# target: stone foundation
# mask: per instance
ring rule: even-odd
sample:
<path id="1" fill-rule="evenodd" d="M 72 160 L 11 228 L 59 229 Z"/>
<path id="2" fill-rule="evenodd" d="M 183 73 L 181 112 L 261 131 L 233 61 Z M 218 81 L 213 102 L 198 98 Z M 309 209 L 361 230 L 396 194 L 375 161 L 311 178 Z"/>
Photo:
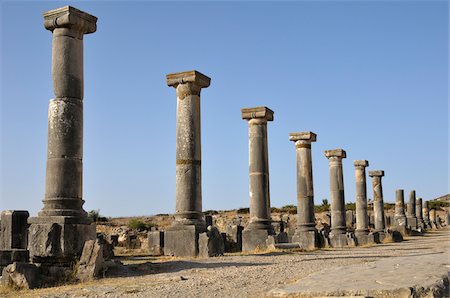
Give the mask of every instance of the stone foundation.
<path id="1" fill-rule="evenodd" d="M 28 248 L 30 252 L 30 257 L 32 262 L 41 263 L 72 263 L 76 257 L 81 256 L 85 240 L 96 240 L 96 228 L 95 224 L 87 224 L 71 223 L 72 219 L 65 217 L 56 216 L 54 217 L 38 217 L 30 218 L 28 222 L 30 223 L 29 232 L 29 239 Z"/>
<path id="2" fill-rule="evenodd" d="M 171 227 L 164 232 L 164 255 L 170 256 L 185 257 L 197 257 L 199 250 L 198 241 L 200 232 L 195 225 L 190 225 L 184 226 Z"/>
<path id="3" fill-rule="evenodd" d="M 362 245 L 360 246 L 376 244 L 378 241 L 379 243 L 378 237 L 376 237 L 376 234 L 371 233 L 367 234 L 363 233 L 364 234 L 360 234 L 356 233 L 355 236 L 357 241 L 357 245 Z"/>
<path id="4" fill-rule="evenodd" d="M 294 243 L 298 243 L 300 248 L 302 249 L 309 250 L 313 250 L 319 248 L 319 236 L 317 230 L 314 230 L 310 231 L 296 231 L 293 237 L 292 238 L 292 242 Z"/>
<path id="5" fill-rule="evenodd" d="M 253 251 L 257 249 L 264 250 L 268 249 L 268 245 L 267 240 L 270 235 L 270 233 L 266 230 L 244 230 L 242 233 L 242 251 L 244 252 Z"/>

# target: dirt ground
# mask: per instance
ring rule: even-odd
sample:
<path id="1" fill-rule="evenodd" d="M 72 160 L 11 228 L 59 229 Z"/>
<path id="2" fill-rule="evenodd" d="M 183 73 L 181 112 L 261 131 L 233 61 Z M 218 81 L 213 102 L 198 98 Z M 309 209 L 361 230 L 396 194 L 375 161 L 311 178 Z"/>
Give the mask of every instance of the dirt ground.
<path id="1" fill-rule="evenodd" d="M 326 270 L 342 266 L 357 266 L 384 259 L 393 258 L 402 266 L 402 256 L 406 259 L 413 257 L 417 258 L 417 262 L 421 262 L 421 255 L 439 254 L 443 261 L 434 266 L 424 265 L 422 270 L 429 271 L 431 277 L 438 269 L 447 273 L 450 266 L 450 236 L 448 227 L 442 230 L 429 232 L 423 236 L 411 237 L 400 243 L 381 244 L 368 247 L 363 247 L 339 249 L 323 249 L 312 252 L 290 251 L 279 251 L 263 252 L 252 254 L 228 254 L 222 257 L 204 259 L 186 258 L 149 257 L 144 255 L 124 255 L 120 257 L 122 262 L 126 265 L 126 270 L 119 273 L 119 276 L 102 279 L 91 282 L 44 289 L 15 292 L 0 287 L 0 297 L 189 297 L 265 297 L 273 295 L 272 290 L 295 284 L 300 280 L 321 271 L 326 276 Z"/>

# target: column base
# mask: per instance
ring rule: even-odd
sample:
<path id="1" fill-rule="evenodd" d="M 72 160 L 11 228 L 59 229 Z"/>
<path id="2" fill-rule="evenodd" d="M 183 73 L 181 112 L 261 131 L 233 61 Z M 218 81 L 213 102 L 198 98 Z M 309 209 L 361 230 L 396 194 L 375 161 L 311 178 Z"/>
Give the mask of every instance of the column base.
<path id="1" fill-rule="evenodd" d="M 298 243 L 300 248 L 306 250 L 314 250 L 320 247 L 319 242 L 320 244 L 318 231 L 316 229 L 309 231 L 304 231 L 296 230 L 295 233 L 292 238 L 292 242 L 294 243 Z"/>
<path id="2" fill-rule="evenodd" d="M 273 235 L 267 230 L 259 230 L 245 229 L 242 233 L 242 251 L 244 252 L 253 251 L 257 249 L 263 250 L 267 250 L 269 246 L 267 242 L 268 238 Z"/>
<path id="3" fill-rule="evenodd" d="M 391 227 L 391 230 L 399 233 L 404 237 L 409 236 L 411 232 L 409 228 L 406 226 L 406 222 L 405 225 L 400 225 L 396 223 L 395 225 Z"/>
<path id="4" fill-rule="evenodd" d="M 25 262 L 25 263 L 29 262 L 29 251 L 25 249 L 11 249 L 9 250 L 0 250 L 0 276 L 4 267 L 5 267 L 15 262 Z"/>
<path id="5" fill-rule="evenodd" d="M 379 242 L 378 237 L 378 235 L 373 233 L 369 233 L 368 230 L 356 230 L 355 232 L 355 236 L 357 243 L 358 246 L 362 245 L 363 246 L 367 245 L 371 245 Z"/>
<path id="6" fill-rule="evenodd" d="M 340 248 L 350 246 L 356 246 L 356 242 L 354 240 L 354 234 L 352 238 L 349 233 L 337 233 L 332 231 L 329 235 L 329 245 L 333 248 Z"/>
<path id="7" fill-rule="evenodd" d="M 199 235 L 204 230 L 200 230 L 194 225 L 174 225 L 167 229 L 164 233 L 164 255 L 170 256 L 183 257 L 195 257 L 198 255 L 199 249 L 198 243 Z"/>
<path id="8" fill-rule="evenodd" d="M 51 217 L 37 217 L 29 218 L 28 223 L 30 224 L 29 231 L 29 235 L 28 248 L 30 252 L 30 258 L 32 262 L 39 263 L 47 263 L 51 264 L 60 263 L 65 263 L 69 264 L 74 262 L 82 253 L 85 241 L 96 239 L 96 228 L 95 224 L 90 224 L 88 218 L 78 218 L 57 216 Z"/>
<path id="9" fill-rule="evenodd" d="M 406 226 L 410 229 L 414 229 L 415 231 L 418 227 L 418 222 L 416 217 L 407 217 L 406 220 Z"/>

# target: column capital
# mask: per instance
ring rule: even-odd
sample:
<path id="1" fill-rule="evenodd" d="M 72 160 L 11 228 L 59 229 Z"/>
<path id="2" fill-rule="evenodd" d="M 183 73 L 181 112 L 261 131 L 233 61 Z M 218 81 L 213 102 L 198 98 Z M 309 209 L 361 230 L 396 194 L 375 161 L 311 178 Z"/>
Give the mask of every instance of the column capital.
<path id="1" fill-rule="evenodd" d="M 369 173 L 368 173 L 370 177 L 383 177 L 384 175 L 384 171 L 382 170 L 372 170 L 374 171 L 369 171 Z"/>
<path id="2" fill-rule="evenodd" d="M 289 140 L 295 142 L 299 141 L 303 141 L 306 143 L 316 142 L 316 137 L 318 136 L 314 133 L 309 131 L 307 132 L 298 132 L 290 133 L 289 136 Z"/>
<path id="3" fill-rule="evenodd" d="M 243 108 L 241 109 L 241 113 L 242 119 L 244 119 L 249 120 L 258 118 L 260 119 L 264 119 L 267 121 L 273 121 L 273 116 L 274 112 L 270 109 L 264 106 L 259 106 L 261 107 L 247 108 Z"/>
<path id="4" fill-rule="evenodd" d="M 346 158 L 346 151 L 342 149 L 335 149 L 331 150 L 325 150 L 325 155 L 328 159 L 333 158 L 337 158 L 341 159 Z"/>
<path id="5" fill-rule="evenodd" d="M 354 166 L 357 167 L 367 167 L 369 166 L 369 162 L 366 160 L 355 160 L 354 162 Z"/>
<path id="6" fill-rule="evenodd" d="M 92 33 L 96 31 L 96 27 L 97 17 L 94 16 L 70 6 L 65 6 L 60 8 L 51 10 L 44 13 L 44 25 L 46 29 L 52 31 L 57 28 L 65 28 L 74 29 L 84 34 Z"/>
<path id="7" fill-rule="evenodd" d="M 167 85 L 171 87 L 177 88 L 178 85 L 182 84 L 191 83 L 200 88 L 205 88 L 209 87 L 211 79 L 205 75 L 195 70 L 191 70 L 193 71 L 188 71 L 169 74 L 166 77 Z"/>

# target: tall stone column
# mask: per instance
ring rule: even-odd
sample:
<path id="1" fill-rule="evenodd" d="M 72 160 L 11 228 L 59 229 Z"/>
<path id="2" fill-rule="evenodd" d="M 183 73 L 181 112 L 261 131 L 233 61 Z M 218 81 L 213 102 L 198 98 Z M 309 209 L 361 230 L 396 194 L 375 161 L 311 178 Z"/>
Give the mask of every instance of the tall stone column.
<path id="1" fill-rule="evenodd" d="M 345 208 L 344 185 L 343 176 L 342 159 L 346 157 L 346 152 L 342 149 L 336 149 L 332 150 L 326 150 L 325 155 L 329 160 L 330 184 L 331 206 L 331 221 L 330 244 L 334 247 L 342 247 L 347 245 L 346 228 L 346 215 Z"/>
<path id="2" fill-rule="evenodd" d="M 369 235 L 369 222 L 367 202 L 367 196 L 366 175 L 365 168 L 369 166 L 369 162 L 366 160 L 354 160 L 355 171 L 356 191 L 356 227 L 355 234 L 357 241 L 359 245 L 364 245 L 376 242 L 372 234 Z"/>
<path id="3" fill-rule="evenodd" d="M 206 231 L 206 224 L 203 216 L 202 209 L 201 166 L 201 137 L 200 114 L 200 92 L 202 88 L 207 88 L 210 84 L 210 78 L 196 71 L 188 71 L 167 75 L 167 85 L 176 89 L 177 99 L 176 151 L 176 208 L 175 219 L 170 229 L 166 230 L 164 251 L 166 255 L 183 256 L 196 256 L 198 253 L 198 234 Z"/>
<path id="4" fill-rule="evenodd" d="M 395 212 L 394 217 L 394 224 L 392 225 L 392 229 L 399 232 L 404 236 L 407 236 L 409 232 L 408 232 L 407 228 L 405 211 L 404 204 L 404 190 L 402 189 L 397 189 L 396 192 Z"/>
<path id="5" fill-rule="evenodd" d="M 314 209 L 314 196 L 312 166 L 311 143 L 316 141 L 316 134 L 312 132 L 299 132 L 289 134 L 289 140 L 295 142 L 296 149 L 297 179 L 297 227 L 292 241 L 298 243 L 302 249 L 314 249 L 319 247 L 318 233 L 316 227 Z"/>
<path id="6" fill-rule="evenodd" d="M 407 226 L 411 229 L 416 229 L 418 228 L 418 224 L 416 214 L 416 194 L 415 190 L 413 190 L 410 192 L 409 201 L 407 207 Z"/>
<path id="7" fill-rule="evenodd" d="M 415 205 L 416 210 L 416 214 L 418 225 L 419 227 L 423 229 L 425 228 L 422 211 L 422 198 L 418 198 L 416 201 L 416 207 Z"/>
<path id="8" fill-rule="evenodd" d="M 423 204 L 422 210 L 423 216 L 424 224 L 426 228 L 432 228 L 431 225 L 429 213 L 428 201 L 424 201 Z"/>
<path id="9" fill-rule="evenodd" d="M 374 211 L 375 227 L 374 232 L 380 233 L 380 234 L 384 233 L 385 227 L 384 204 L 383 200 L 382 183 L 382 178 L 384 175 L 384 171 L 380 170 L 375 171 L 369 171 L 369 176 L 372 177 L 373 195 L 373 205 Z"/>
<path id="10" fill-rule="evenodd" d="M 96 31 L 96 17 L 69 6 L 60 8 L 44 13 L 44 27 L 53 33 L 52 56 L 52 73 L 55 98 L 50 101 L 48 120 L 48 148 L 44 205 L 37 217 L 29 219 L 30 226 L 29 233 L 29 249 L 32 260 L 38 262 L 71 262 L 76 256 L 81 254 L 85 241 L 96 237 L 95 226 L 91 225 L 86 213 L 83 209 L 82 188 L 83 125 L 83 36 Z"/>
<path id="11" fill-rule="evenodd" d="M 369 228 L 367 205 L 367 196 L 366 177 L 365 168 L 369 166 L 369 162 L 366 160 L 354 160 L 355 171 L 356 191 L 356 226 L 355 235 L 367 235 L 369 231 L 368 226 Z"/>
<path id="12" fill-rule="evenodd" d="M 273 228 L 271 224 L 270 205 L 269 178 L 268 146 L 267 137 L 267 121 L 273 121 L 274 112 L 266 107 L 257 107 L 253 108 L 245 108 L 241 109 L 242 119 L 248 120 L 249 136 L 249 182 L 250 204 L 250 217 L 249 224 L 243 232 L 243 251 L 249 251 L 258 248 L 266 248 L 266 240 L 268 236 L 274 234 Z"/>

